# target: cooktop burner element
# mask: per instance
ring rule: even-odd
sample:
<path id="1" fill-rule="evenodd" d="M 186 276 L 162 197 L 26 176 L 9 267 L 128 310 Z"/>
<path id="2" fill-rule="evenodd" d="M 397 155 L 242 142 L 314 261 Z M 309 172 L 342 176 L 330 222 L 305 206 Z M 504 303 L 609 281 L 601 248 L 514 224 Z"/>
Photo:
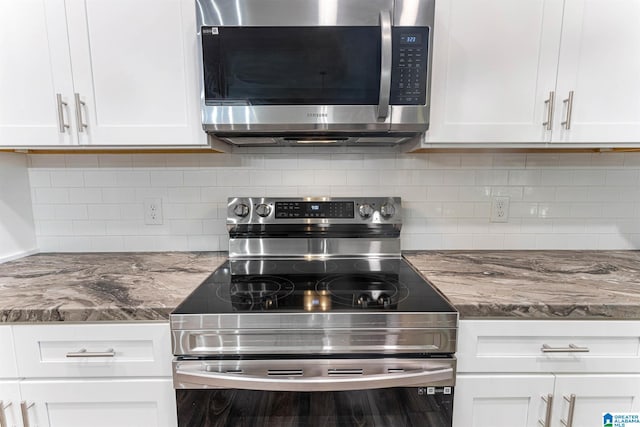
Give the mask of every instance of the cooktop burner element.
<path id="1" fill-rule="evenodd" d="M 401 283 L 397 281 L 393 281 L 385 276 L 369 275 L 342 275 L 335 277 L 327 277 L 322 279 L 316 283 L 316 290 L 320 292 L 325 291 L 338 303 L 352 307 L 365 309 L 370 308 L 376 308 L 389 309 L 397 307 L 398 302 L 405 299 L 409 294 L 409 290 Z"/>

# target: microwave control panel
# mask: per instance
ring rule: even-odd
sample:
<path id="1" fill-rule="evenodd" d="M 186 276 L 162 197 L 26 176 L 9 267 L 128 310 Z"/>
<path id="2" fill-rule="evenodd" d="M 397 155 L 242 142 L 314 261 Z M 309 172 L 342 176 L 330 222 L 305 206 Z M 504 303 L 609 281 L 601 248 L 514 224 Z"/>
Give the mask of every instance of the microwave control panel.
<path id="1" fill-rule="evenodd" d="M 426 101 L 428 52 L 429 46 L 429 27 L 393 27 L 392 32 L 392 64 L 390 105 L 424 105 Z"/>

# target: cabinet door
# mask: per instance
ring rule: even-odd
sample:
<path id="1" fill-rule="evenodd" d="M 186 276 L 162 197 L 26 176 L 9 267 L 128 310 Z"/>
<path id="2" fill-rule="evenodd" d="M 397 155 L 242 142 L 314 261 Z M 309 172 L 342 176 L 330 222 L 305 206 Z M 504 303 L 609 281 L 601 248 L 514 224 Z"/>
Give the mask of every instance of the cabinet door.
<path id="1" fill-rule="evenodd" d="M 20 408 L 20 393 L 18 383 L 17 381 L 0 381 L 0 413 L 1 411 L 0 418 L 3 414 L 8 427 L 19 427 L 23 426 Z"/>
<path id="2" fill-rule="evenodd" d="M 616 146 L 640 141 L 640 64 L 640 2 L 633 0 L 566 0 L 557 86 L 558 99 L 554 130 L 554 142 L 609 142 L 612 144 L 598 144 Z M 560 124 L 567 119 L 567 102 L 563 102 L 573 90 L 573 98 L 570 130 Z"/>
<path id="3" fill-rule="evenodd" d="M 0 326 L 0 378 L 18 378 L 13 339 L 11 326 L 2 325 L 4 326 Z"/>
<path id="4" fill-rule="evenodd" d="M 542 124 L 546 120 L 547 106 L 544 101 L 554 89 L 561 27 L 563 0 L 452 0 L 436 2 L 432 88 L 431 93 L 432 106 L 430 126 L 425 143 L 449 142 L 540 142 L 550 140 L 551 134 Z"/>
<path id="5" fill-rule="evenodd" d="M 455 391 L 453 427 L 492 427 L 499 426 L 522 427 L 539 427 L 539 420 L 545 421 L 547 405 L 544 399 L 553 392 L 554 380 L 553 375 L 480 375 L 462 374 L 457 376 Z"/>
<path id="6" fill-rule="evenodd" d="M 206 143 L 206 136 L 202 129 L 199 109 L 195 12 L 194 0 L 66 0 L 75 93 L 79 95 L 80 104 L 73 102 L 86 127 L 78 122 L 80 144 L 107 145 L 193 145 Z"/>
<path id="7" fill-rule="evenodd" d="M 602 427 L 603 423 L 602 414 L 609 412 L 636 413 L 640 412 L 640 375 L 558 375 L 556 378 L 554 412 L 554 426 L 560 427 L 564 425 L 561 420 L 567 421 L 569 410 L 571 395 L 575 395 L 573 419 L 572 425 L 578 427 Z"/>
<path id="8" fill-rule="evenodd" d="M 171 379 L 150 379 L 146 380 L 95 380 L 57 381 L 37 381 L 25 380 L 20 383 L 22 397 L 30 406 L 28 413 L 30 426 L 43 427 L 114 427 L 175 427 L 177 423 L 175 396 Z"/>
<path id="9" fill-rule="evenodd" d="M 70 120 L 72 92 L 71 71 L 67 37 L 64 0 L 2 0 L 0 7 L 0 146 L 8 147 L 44 145 L 66 145 L 74 142 Z M 61 101 L 68 104 L 58 110 L 57 94 L 61 94 Z M 70 128 L 61 127 L 61 120 Z"/>

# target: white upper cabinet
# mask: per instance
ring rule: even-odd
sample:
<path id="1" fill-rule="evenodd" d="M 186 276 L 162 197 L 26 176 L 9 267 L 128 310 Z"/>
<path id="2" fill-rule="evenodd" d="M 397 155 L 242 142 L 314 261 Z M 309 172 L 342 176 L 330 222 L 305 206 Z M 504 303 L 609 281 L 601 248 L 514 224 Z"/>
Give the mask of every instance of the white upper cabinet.
<path id="1" fill-rule="evenodd" d="M 541 125 L 547 113 L 544 101 L 555 87 L 555 82 L 562 14 L 562 0 L 452 0 L 436 2 L 436 19 L 434 31 L 434 50 L 431 98 L 432 102 L 430 128 L 427 134 L 428 141 L 441 142 L 521 142 L 550 140 L 551 133 Z"/>
<path id="2" fill-rule="evenodd" d="M 73 133 L 69 127 L 71 116 L 73 90 L 64 5 L 64 0 L 2 0 L 0 4 L 0 146 L 67 145 L 77 142 Z"/>
<path id="3" fill-rule="evenodd" d="M 508 0 L 452 0 L 436 4 L 430 128 L 424 139 L 423 147 L 454 143 L 464 145 L 544 147 L 601 147 L 638 146 L 640 142 L 640 78 L 640 3 L 636 0 L 524 0 L 515 2 Z"/>
<path id="4" fill-rule="evenodd" d="M 6 0 L 0 3 L 0 58 L 2 62 L 0 84 L 0 146 L 33 146 L 78 144 L 84 146 L 165 146 L 204 145 L 207 141 L 200 124 L 197 73 L 198 63 L 194 3 L 190 0 Z M 61 104 L 57 103 L 59 93 Z"/>
<path id="5" fill-rule="evenodd" d="M 558 72 L 556 116 L 554 122 L 553 140 L 559 142 L 610 142 L 609 146 L 620 146 L 624 143 L 640 144 L 640 3 L 636 0 L 565 0 L 565 12 L 562 33 L 562 40 Z M 560 123 L 567 121 L 568 107 L 569 92 L 573 92 L 569 129 Z"/>

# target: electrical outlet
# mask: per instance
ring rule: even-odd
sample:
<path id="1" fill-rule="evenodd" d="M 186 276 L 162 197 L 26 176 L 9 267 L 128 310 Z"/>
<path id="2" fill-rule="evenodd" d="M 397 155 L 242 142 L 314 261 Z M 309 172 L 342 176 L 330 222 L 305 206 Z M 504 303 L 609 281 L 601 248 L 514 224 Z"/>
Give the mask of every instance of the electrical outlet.
<path id="1" fill-rule="evenodd" d="M 144 212 L 145 224 L 150 225 L 156 225 L 163 224 L 162 205 L 162 198 L 144 198 Z"/>
<path id="2" fill-rule="evenodd" d="M 494 197 L 492 200 L 491 209 L 491 213 L 490 222 L 507 222 L 509 217 L 509 197 Z"/>

